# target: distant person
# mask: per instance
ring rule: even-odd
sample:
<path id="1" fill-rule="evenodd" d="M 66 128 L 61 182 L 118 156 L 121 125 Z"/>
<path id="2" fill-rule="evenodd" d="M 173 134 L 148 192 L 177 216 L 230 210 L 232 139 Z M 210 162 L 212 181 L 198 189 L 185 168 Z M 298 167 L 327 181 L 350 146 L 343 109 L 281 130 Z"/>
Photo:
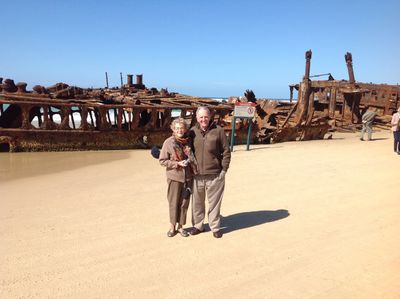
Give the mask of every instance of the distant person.
<path id="1" fill-rule="evenodd" d="M 368 141 L 370 141 L 372 137 L 372 127 L 373 121 L 374 121 L 377 114 L 374 108 L 369 108 L 368 109 L 362 116 L 362 127 L 360 140 L 363 141 L 364 141 L 364 135 L 366 131 L 368 135 Z"/>
<path id="2" fill-rule="evenodd" d="M 220 228 L 220 211 L 225 185 L 225 175 L 229 167 L 231 156 L 227 138 L 224 131 L 221 127 L 210 121 L 211 114 L 209 109 L 205 107 L 198 107 L 196 114 L 197 123 L 191 130 L 190 135 L 193 140 L 193 146 L 194 152 L 198 165 L 198 174 L 194 177 L 193 191 L 192 216 L 193 228 L 190 234 L 195 235 L 204 232 L 205 208 L 205 198 L 207 197 L 209 206 L 208 213 L 208 220 L 210 228 L 215 238 L 221 238 L 223 234 Z"/>
<path id="3" fill-rule="evenodd" d="M 394 113 L 391 120 L 391 130 L 393 131 L 394 139 L 394 152 L 400 155 L 400 106 L 397 110 L 397 113 Z"/>
<path id="4" fill-rule="evenodd" d="M 188 237 L 189 233 L 182 228 L 186 223 L 186 219 L 190 198 L 193 181 L 193 177 L 196 172 L 196 162 L 192 151 L 190 147 L 191 142 L 186 135 L 187 131 L 187 124 L 183 118 L 179 118 L 172 121 L 171 128 L 173 132 L 172 136 L 165 140 L 159 155 L 159 161 L 161 165 L 166 167 L 167 185 L 168 183 L 167 196 L 169 207 L 170 228 L 167 233 L 167 237 L 173 237 L 178 233 L 184 237 Z"/>

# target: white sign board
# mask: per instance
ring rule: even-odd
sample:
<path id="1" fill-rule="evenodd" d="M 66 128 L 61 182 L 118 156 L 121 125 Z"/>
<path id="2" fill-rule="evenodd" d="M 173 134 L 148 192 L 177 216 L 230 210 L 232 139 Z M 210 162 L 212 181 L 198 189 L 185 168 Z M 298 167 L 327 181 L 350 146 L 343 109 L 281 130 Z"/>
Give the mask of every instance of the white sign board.
<path id="1" fill-rule="evenodd" d="M 251 102 L 241 103 L 243 102 L 237 102 L 235 103 L 234 112 L 234 117 L 249 118 L 253 118 L 255 113 L 256 108 L 256 104 Z"/>

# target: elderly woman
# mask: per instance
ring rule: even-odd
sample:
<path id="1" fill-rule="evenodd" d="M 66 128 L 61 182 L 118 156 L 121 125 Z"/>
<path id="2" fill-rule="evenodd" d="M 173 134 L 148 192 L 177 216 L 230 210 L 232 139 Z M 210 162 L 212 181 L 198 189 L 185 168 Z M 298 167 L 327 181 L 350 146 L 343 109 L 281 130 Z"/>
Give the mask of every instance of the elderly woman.
<path id="1" fill-rule="evenodd" d="M 167 233 L 168 237 L 172 237 L 177 233 L 184 237 L 188 237 L 189 233 L 182 228 L 186 221 L 186 217 L 190 199 L 190 192 L 192 185 L 192 179 L 196 171 L 196 162 L 190 146 L 190 141 L 186 135 L 187 129 L 187 124 L 183 118 L 177 118 L 172 122 L 171 127 L 173 133 L 171 137 L 167 138 L 164 142 L 160 153 L 159 160 L 160 164 L 166 167 L 166 172 L 168 188 L 167 195 L 169 206 L 170 229 Z"/>

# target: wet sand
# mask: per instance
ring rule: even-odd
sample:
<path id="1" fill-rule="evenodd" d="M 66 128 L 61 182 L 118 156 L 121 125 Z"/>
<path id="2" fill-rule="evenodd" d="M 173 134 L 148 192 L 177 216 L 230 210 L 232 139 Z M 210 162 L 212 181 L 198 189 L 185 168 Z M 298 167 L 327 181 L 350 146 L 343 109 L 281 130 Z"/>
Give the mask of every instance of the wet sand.
<path id="1" fill-rule="evenodd" d="M 163 169 L 147 150 L 92 152 L 0 154 L 0 298 L 222 298 L 373 298 L 400 298 L 400 201 L 399 176 L 400 156 L 393 154 L 391 132 L 382 131 L 374 133 L 375 141 L 361 143 L 356 134 L 335 133 L 332 140 L 297 142 L 252 146 L 248 152 L 243 145 L 235 147 L 227 179 L 222 211 L 225 234 L 222 239 L 214 239 L 209 231 L 197 236 L 167 238 L 168 223 L 165 174 Z"/>

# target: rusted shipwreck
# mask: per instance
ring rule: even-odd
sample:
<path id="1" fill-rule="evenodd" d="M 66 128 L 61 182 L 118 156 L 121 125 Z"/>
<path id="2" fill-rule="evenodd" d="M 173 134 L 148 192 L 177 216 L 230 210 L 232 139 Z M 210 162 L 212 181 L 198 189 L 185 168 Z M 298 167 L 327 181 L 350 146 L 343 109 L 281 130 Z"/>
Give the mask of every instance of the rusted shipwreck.
<path id="1" fill-rule="evenodd" d="M 244 97 L 231 97 L 227 102 L 172 93 L 165 89 L 147 88 L 143 83 L 142 75 L 136 75 L 136 83 L 133 83 L 133 75 L 127 75 L 127 83 L 114 88 L 85 89 L 61 83 L 48 87 L 36 85 L 32 91 L 27 91 L 27 83 L 14 83 L 12 79 L 0 80 L 0 152 L 27 151 L 99 150 L 116 149 L 148 148 L 154 145 L 160 146 L 170 134 L 169 126 L 173 117 L 178 116 L 184 117 L 192 125 L 196 122 L 195 113 L 198 106 L 208 106 L 212 112 L 214 121 L 224 127 L 227 137 L 230 138 L 235 101 L 250 101 L 256 103 L 256 112 L 251 139 L 253 143 L 272 143 L 299 140 L 306 140 L 327 138 L 330 130 L 355 131 L 360 127 L 362 113 L 370 107 L 376 108 L 378 115 L 376 126 L 387 129 L 392 114 L 400 104 L 400 85 L 375 84 L 355 82 L 351 53 L 346 53 L 345 58 L 349 75 L 349 80 L 335 80 L 330 73 L 327 80 L 311 80 L 310 70 L 312 53 L 310 49 L 305 55 L 306 61 L 305 74 L 301 83 L 290 85 L 290 100 L 284 101 L 257 99 L 251 90 L 247 90 Z M 246 143 L 248 122 L 237 120 L 235 143 Z M 292 99 L 294 90 L 298 91 L 297 100 Z"/>
<path id="2" fill-rule="evenodd" d="M 197 98 L 169 92 L 165 89 L 147 88 L 143 83 L 143 75 L 137 75 L 135 85 L 132 81 L 132 75 L 127 75 L 127 83 L 118 88 L 84 89 L 61 83 L 48 87 L 34 86 L 32 91 L 26 91 L 27 83 L 14 83 L 12 79 L 0 80 L 0 151 L 55 151 L 145 148 L 154 145 L 160 145 L 171 133 L 169 127 L 173 116 L 181 116 L 186 118 L 192 125 L 195 121 L 195 112 L 198 106 L 208 106 L 214 113 L 215 120 L 219 122 L 232 111 L 233 105 L 205 98 Z"/>
<path id="3" fill-rule="evenodd" d="M 361 115 L 370 107 L 374 108 L 378 115 L 374 125 L 379 128 L 388 129 L 391 117 L 400 105 L 400 85 L 362 83 L 355 80 L 351 53 L 345 53 L 345 59 L 349 76 L 349 80 L 335 80 L 331 74 L 322 74 L 328 76 L 328 80 L 310 80 L 321 75 L 310 76 L 310 70 L 312 53 L 310 49 L 305 55 L 306 63 L 305 74 L 301 83 L 289 85 L 290 91 L 290 102 L 256 99 L 253 92 L 249 90 L 245 92 L 245 100 L 257 103 L 256 130 L 256 141 L 261 142 L 281 142 L 286 141 L 320 139 L 330 136 L 329 131 L 337 131 L 354 132 L 361 128 Z M 294 90 L 298 92 L 297 100 L 292 99 Z M 237 98 L 232 98 L 231 102 L 237 101 Z"/>

